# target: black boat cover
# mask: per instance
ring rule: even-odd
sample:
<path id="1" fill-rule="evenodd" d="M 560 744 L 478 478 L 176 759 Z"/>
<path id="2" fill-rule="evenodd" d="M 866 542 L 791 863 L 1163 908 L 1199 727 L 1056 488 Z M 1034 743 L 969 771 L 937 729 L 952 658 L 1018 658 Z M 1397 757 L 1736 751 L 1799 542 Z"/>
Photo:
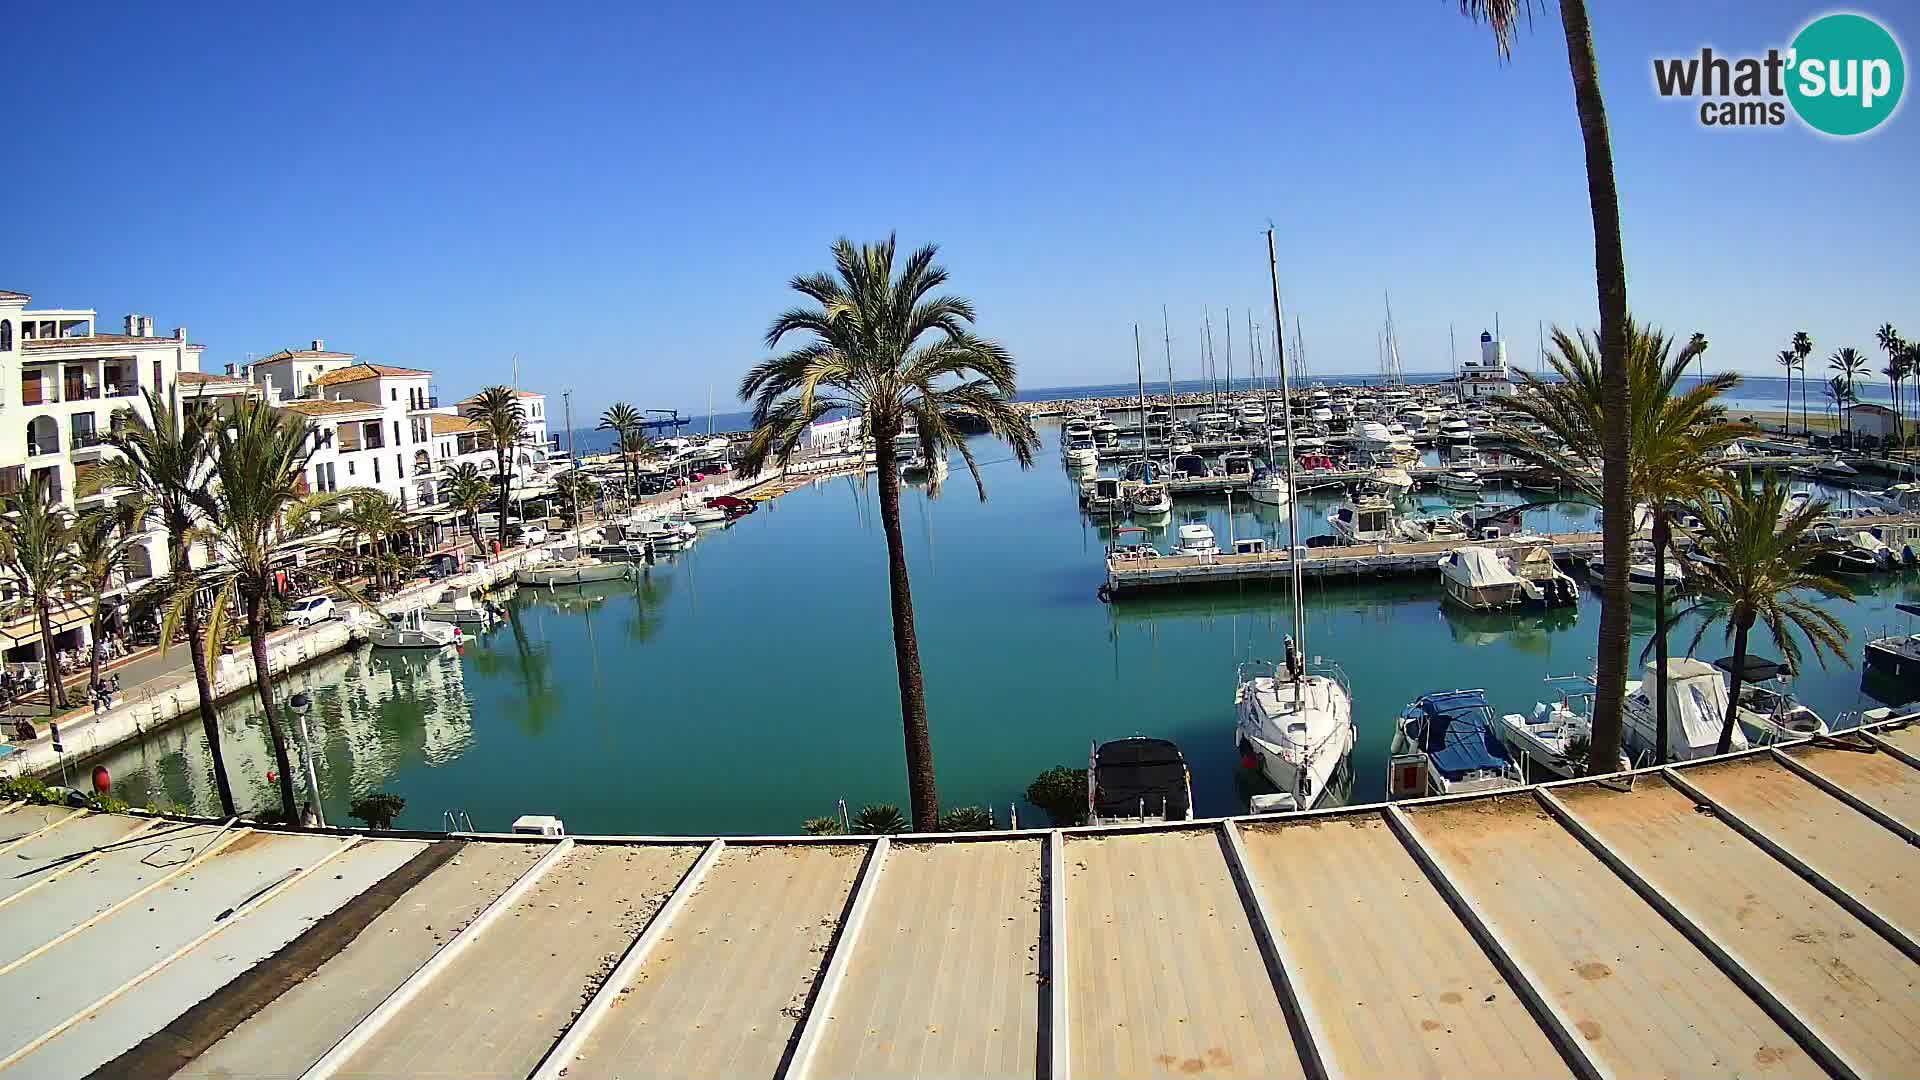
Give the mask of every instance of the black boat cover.
<path id="1" fill-rule="evenodd" d="M 1096 753 L 1095 812 L 1102 816 L 1135 816 L 1142 812 L 1143 800 L 1146 815 L 1159 814 L 1164 800 L 1166 818 L 1185 819 L 1188 808 L 1186 769 L 1183 755 L 1175 744 L 1166 740 L 1136 737 L 1104 743 Z"/>

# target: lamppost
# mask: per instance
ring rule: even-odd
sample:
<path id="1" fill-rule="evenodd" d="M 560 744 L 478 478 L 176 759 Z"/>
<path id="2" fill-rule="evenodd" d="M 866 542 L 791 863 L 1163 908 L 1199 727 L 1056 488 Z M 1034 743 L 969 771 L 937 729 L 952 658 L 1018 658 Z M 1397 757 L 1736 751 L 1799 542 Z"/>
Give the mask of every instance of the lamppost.
<path id="1" fill-rule="evenodd" d="M 316 824 L 324 827 L 326 823 L 314 763 L 314 752 L 307 720 L 312 707 L 312 700 L 308 691 L 302 690 L 292 694 L 288 701 L 297 720 L 311 795 L 311 805 Z"/>

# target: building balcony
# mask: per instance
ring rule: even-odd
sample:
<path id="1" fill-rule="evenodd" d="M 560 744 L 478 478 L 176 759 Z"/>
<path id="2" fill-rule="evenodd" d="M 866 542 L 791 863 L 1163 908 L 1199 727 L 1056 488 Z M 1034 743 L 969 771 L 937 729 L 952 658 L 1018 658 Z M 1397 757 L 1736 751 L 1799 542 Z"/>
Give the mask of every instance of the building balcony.
<path id="1" fill-rule="evenodd" d="M 27 454 L 30 458 L 35 457 L 57 454 L 61 452 L 60 444 L 57 438 L 52 440 L 28 441 L 27 446 Z"/>
<path id="2" fill-rule="evenodd" d="M 96 430 L 83 431 L 75 429 L 70 436 L 70 447 L 74 452 L 101 448 L 106 442 L 106 434 Z"/>
<path id="3" fill-rule="evenodd" d="M 105 395 L 110 398 L 124 398 L 139 397 L 141 388 L 132 383 L 117 385 L 108 385 Z"/>
<path id="4" fill-rule="evenodd" d="M 66 400 L 71 401 L 94 400 L 101 398 L 101 388 L 97 386 L 70 386 L 66 388 Z"/>

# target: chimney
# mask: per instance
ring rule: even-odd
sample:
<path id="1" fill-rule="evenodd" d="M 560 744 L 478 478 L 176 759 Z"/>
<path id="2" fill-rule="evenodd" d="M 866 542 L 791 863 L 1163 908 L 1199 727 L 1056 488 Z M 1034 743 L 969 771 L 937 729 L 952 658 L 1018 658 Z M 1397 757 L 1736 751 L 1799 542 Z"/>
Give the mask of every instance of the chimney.
<path id="1" fill-rule="evenodd" d="M 138 336 L 139 324 L 140 315 L 134 314 L 127 314 L 124 319 L 124 334 L 129 337 Z"/>
<path id="2" fill-rule="evenodd" d="M 317 352 L 325 352 L 325 339 L 312 339 L 312 351 Z"/>
<path id="3" fill-rule="evenodd" d="M 175 340 L 183 342 L 187 340 L 188 335 L 186 326 L 178 326 L 173 329 L 173 336 Z"/>
<path id="4" fill-rule="evenodd" d="M 139 336 L 144 337 L 153 337 L 154 322 L 152 318 L 148 316 L 140 316 L 140 325 Z"/>
<path id="5" fill-rule="evenodd" d="M 280 404 L 280 395 L 273 384 L 272 376 L 268 374 L 263 374 L 260 379 L 265 400 L 270 404 L 276 406 Z"/>
<path id="6" fill-rule="evenodd" d="M 228 377 L 236 377 L 236 365 L 232 363 L 225 364 L 225 372 Z"/>

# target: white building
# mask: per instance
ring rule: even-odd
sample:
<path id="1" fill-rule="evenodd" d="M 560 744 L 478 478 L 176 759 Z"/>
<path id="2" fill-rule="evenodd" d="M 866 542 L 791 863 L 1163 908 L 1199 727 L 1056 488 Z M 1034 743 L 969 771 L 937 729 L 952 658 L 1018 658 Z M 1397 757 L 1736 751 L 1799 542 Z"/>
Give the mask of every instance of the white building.
<path id="1" fill-rule="evenodd" d="M 515 498 L 532 497 L 550 491 L 552 478 L 565 468 L 566 461 L 549 435 L 546 397 L 543 393 L 517 389 L 513 392 L 521 401 L 526 434 L 510 456 L 508 464 L 511 472 Z M 447 412 L 462 417 L 478 400 L 477 394 L 463 399 Z M 490 474 L 494 469 L 490 463 L 482 468 Z"/>
<path id="2" fill-rule="evenodd" d="M 1480 341 L 1480 356 L 1477 360 L 1471 357 L 1462 363 L 1454 381 L 1459 399 L 1462 403 L 1473 403 L 1512 393 L 1513 378 L 1504 343 L 1496 338 L 1491 331 L 1483 331 Z"/>
<path id="3" fill-rule="evenodd" d="M 353 354 L 327 351 L 323 340 L 314 340 L 312 349 L 282 351 L 247 365 L 243 374 L 278 407 L 307 417 L 316 448 L 308 464 L 308 487 L 315 492 L 370 488 L 384 492 L 404 509 L 428 508 L 438 501 L 431 418 L 436 414 L 429 371 L 355 361 Z"/>
<path id="4" fill-rule="evenodd" d="M 164 398 L 178 388 L 181 409 L 214 407 L 251 391 L 244 382 L 199 373 L 202 346 L 189 342 L 185 327 L 174 328 L 168 337 L 156 336 L 150 316 L 127 315 L 122 334 L 99 333 L 94 309 L 32 309 L 27 294 L 0 291 L 0 492 L 17 493 L 31 484 L 48 493 L 59 505 L 78 512 L 110 505 L 125 493 L 114 488 L 81 496 L 83 481 L 102 461 L 117 453 L 102 440 L 128 409 L 151 421 L 145 392 L 156 388 Z M 164 529 L 150 529 L 131 553 L 128 579 L 120 588 L 131 590 L 169 571 Z M 0 628 L 0 648 L 12 662 L 37 656 L 38 629 L 27 619 Z M 56 645 L 76 648 L 87 641 L 81 615 L 75 610 L 55 619 Z"/>

